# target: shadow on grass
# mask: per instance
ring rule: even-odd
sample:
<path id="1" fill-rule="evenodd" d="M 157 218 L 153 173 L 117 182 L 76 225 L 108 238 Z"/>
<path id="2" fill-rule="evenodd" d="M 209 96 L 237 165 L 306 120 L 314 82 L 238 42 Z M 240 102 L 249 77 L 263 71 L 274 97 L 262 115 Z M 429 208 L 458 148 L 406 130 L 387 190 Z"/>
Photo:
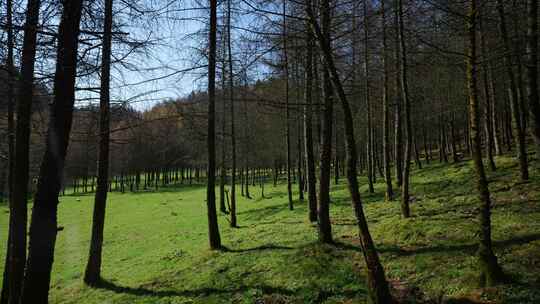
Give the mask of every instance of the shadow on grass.
<path id="1" fill-rule="evenodd" d="M 378 246 L 380 252 L 387 253 L 394 253 L 400 256 L 408 256 L 418 254 L 430 253 L 447 252 L 453 252 L 458 251 L 472 253 L 477 249 L 478 244 L 463 244 L 459 245 L 441 245 L 429 247 L 425 247 L 414 249 L 403 249 L 399 247 L 395 246 Z M 534 234 L 529 234 L 505 240 L 501 240 L 493 241 L 493 246 L 496 248 L 504 248 L 508 246 L 517 245 L 521 245 L 526 244 L 533 241 L 540 240 L 540 233 L 536 233 Z M 351 245 L 349 245 L 355 247 L 357 246 Z"/>
<path id="2" fill-rule="evenodd" d="M 291 250 L 296 248 L 286 246 L 271 244 L 265 244 L 263 245 L 250 248 L 240 249 L 233 249 L 225 247 L 222 248 L 223 253 L 224 252 L 239 253 L 246 252 L 262 251 L 271 250 Z"/>
<path id="3" fill-rule="evenodd" d="M 241 285 L 225 289 L 207 287 L 189 290 L 156 290 L 143 287 L 133 288 L 135 287 L 122 286 L 106 280 L 102 280 L 95 288 L 107 290 L 120 294 L 127 294 L 137 296 L 147 296 L 159 298 L 172 297 L 202 297 L 212 295 L 220 295 L 233 294 L 250 290 L 260 290 L 263 295 L 275 295 L 294 296 L 302 298 L 310 294 L 317 294 L 317 304 L 331 297 L 336 296 L 350 298 L 366 295 L 365 290 L 346 290 L 342 291 L 336 290 L 308 290 L 304 289 L 296 290 L 280 287 L 270 286 L 265 284 L 245 285 Z"/>

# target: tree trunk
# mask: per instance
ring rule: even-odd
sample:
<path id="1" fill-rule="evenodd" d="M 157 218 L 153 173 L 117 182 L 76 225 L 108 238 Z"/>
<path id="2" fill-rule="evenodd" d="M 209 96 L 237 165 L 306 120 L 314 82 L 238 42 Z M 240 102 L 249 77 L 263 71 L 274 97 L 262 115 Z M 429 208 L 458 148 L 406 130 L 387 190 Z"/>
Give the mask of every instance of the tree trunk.
<path id="1" fill-rule="evenodd" d="M 306 10 L 313 29 L 318 39 L 320 48 L 323 53 L 327 69 L 331 76 L 332 82 L 341 102 L 344 115 L 346 142 L 347 174 L 348 186 L 350 193 L 355 215 L 358 225 L 360 237 L 360 242 L 364 256 L 367 268 L 367 284 L 370 298 L 374 304 L 390 303 L 394 302 L 391 296 L 385 274 L 369 231 L 366 219 L 364 214 L 358 185 L 357 174 L 357 154 L 354 134 L 352 113 L 343 87 L 334 63 L 330 42 L 322 32 L 312 10 L 311 5 L 307 5 Z M 327 3 L 324 7 L 330 7 Z M 323 2 L 328 2 L 328 0 L 323 0 Z"/>
<path id="2" fill-rule="evenodd" d="M 92 233 L 88 261 L 86 267 L 84 278 L 85 283 L 92 286 L 98 284 L 100 280 L 102 256 L 103 236 L 106 208 L 109 162 L 109 129 L 110 113 L 109 109 L 110 97 L 110 76 L 111 56 L 112 30 L 113 0 L 105 0 L 105 14 L 102 50 L 101 77 L 100 108 L 99 133 L 98 174 L 98 183 L 95 196 L 94 209 L 92 227 Z"/>
<path id="3" fill-rule="evenodd" d="M 538 0 L 528 0 L 527 10 L 528 8 L 528 25 L 526 51 L 528 55 L 527 62 L 527 86 L 528 104 L 532 119 L 531 126 L 531 132 L 534 140 L 536 151 L 536 156 L 539 161 L 540 159 L 540 105 L 538 89 Z"/>
<path id="4" fill-rule="evenodd" d="M 207 195 L 207 212 L 209 235 L 209 243 L 210 249 L 214 250 L 221 249 L 221 241 L 218 223 L 215 198 L 215 180 L 216 162 L 215 139 L 215 87 L 216 65 L 216 43 L 217 21 L 217 0 L 210 0 L 210 20 L 209 43 L 208 76 L 208 131 L 207 138 L 208 160 Z"/>
<path id="5" fill-rule="evenodd" d="M 364 85 L 366 104 L 367 109 L 366 114 L 367 125 L 366 129 L 367 133 L 367 141 L 366 145 L 367 157 L 368 161 L 367 162 L 368 189 L 369 193 L 374 193 L 374 189 L 373 185 L 374 181 L 374 165 L 373 161 L 374 155 L 372 121 L 372 113 L 370 95 L 369 63 L 369 48 L 368 44 L 369 34 L 369 28 L 367 14 L 367 1 L 363 1 L 364 27 Z"/>
<path id="6" fill-rule="evenodd" d="M 230 227 L 237 227 L 236 206 L 236 142 L 235 129 L 234 96 L 234 88 L 232 52 L 231 41 L 231 0 L 227 0 L 227 44 L 228 54 L 229 76 L 229 95 L 230 107 L 231 129 L 231 183 L 230 206 Z"/>
<path id="7" fill-rule="evenodd" d="M 18 93 L 16 130 L 15 153 L 13 177 L 13 191 L 10 195 L 9 240 L 9 262 L 8 273 L 9 295 L 9 303 L 15 304 L 19 303 L 23 285 L 26 258 L 27 226 L 27 205 L 29 174 L 29 151 L 30 129 L 33 97 L 34 68 L 36 51 L 37 27 L 39 16 L 40 0 L 29 0 L 27 4 L 26 19 L 21 65 L 22 84 Z"/>
<path id="8" fill-rule="evenodd" d="M 321 140 L 319 172 L 319 204 L 317 213 L 318 219 L 318 238 L 321 243 L 333 243 L 329 210 L 330 202 L 330 188 L 331 170 L 332 152 L 333 96 L 333 89 L 328 71 L 325 67 L 321 67 L 322 73 L 323 97 L 323 102 L 321 128 Z M 323 34 L 327 41 L 331 41 L 330 34 L 331 23 L 330 14 L 330 7 L 328 1 L 322 1 L 321 6 L 321 16 Z M 318 65 L 319 58 L 314 57 L 314 65 Z M 311 1 L 308 1 L 308 6 L 312 6 Z"/>
<path id="9" fill-rule="evenodd" d="M 502 271 L 498 264 L 497 259 L 492 250 L 490 210 L 491 204 L 490 194 L 482 160 L 480 132 L 480 116 L 478 106 L 477 96 L 476 27 L 476 17 L 477 13 L 476 4 L 476 0 L 470 0 L 470 5 L 467 25 L 469 40 L 467 59 L 467 77 L 469 93 L 469 115 L 471 131 L 472 147 L 472 155 L 474 164 L 476 179 L 476 184 L 479 197 L 481 203 L 480 208 L 479 219 L 480 225 L 478 255 L 482 285 L 490 286 L 498 282 L 502 279 Z"/>
<path id="10" fill-rule="evenodd" d="M 316 187 L 315 164 L 313 148 L 312 125 L 312 92 L 313 72 L 312 68 L 313 56 L 313 38 L 308 27 L 306 34 L 306 46 L 305 69 L 305 90 L 304 121 L 304 139 L 305 149 L 306 171 L 307 186 L 308 198 L 309 220 L 313 222 L 317 221 L 317 200 Z"/>
<path id="11" fill-rule="evenodd" d="M 397 187 L 402 187 L 403 167 L 403 143 L 402 116 L 401 77 L 400 54 L 400 41 L 398 31 L 399 33 L 399 18 L 397 10 L 394 10 L 394 25 L 396 34 L 395 37 L 395 70 L 396 72 L 394 89 L 395 93 L 395 139 L 394 143 L 395 157 L 395 165 L 396 183 Z"/>
<path id="12" fill-rule="evenodd" d="M 62 176 L 72 122 L 75 97 L 75 85 L 79 31 L 83 0 L 64 2 L 63 12 L 59 27 L 56 68 L 53 91 L 53 103 L 50 108 L 50 118 L 47 135 L 45 153 L 41 165 L 36 193 L 35 195 L 29 237 L 29 246 L 22 300 L 22 304 L 39 303 L 47 303 L 57 231 L 57 214 L 58 198 L 62 183 Z"/>
<path id="13" fill-rule="evenodd" d="M 15 69 L 13 63 L 13 52 L 14 48 L 13 27 L 12 19 L 13 13 L 13 4 L 12 0 L 6 0 L 6 16 L 7 38 L 7 52 L 6 65 L 8 78 L 7 81 L 7 103 L 8 137 L 8 171 L 7 178 L 8 200 L 10 209 L 12 209 L 12 202 L 14 187 L 15 152 L 15 134 L 14 111 L 15 102 L 14 95 L 14 77 Z M 0 304 L 7 304 L 9 300 L 9 274 L 11 249 L 11 235 L 12 231 L 11 227 L 8 227 L 8 236 L 5 262 L 4 267 L 2 286 L 0 297 Z"/>
<path id="14" fill-rule="evenodd" d="M 516 80 L 512 67 L 510 43 L 508 36 L 505 18 L 505 13 L 502 0 L 497 0 L 497 9 L 499 16 L 499 30 L 503 42 L 505 53 L 503 57 L 510 88 L 510 101 L 512 116 L 512 128 L 514 133 L 514 137 L 517 143 L 517 153 L 520 169 L 520 177 L 523 181 L 528 180 L 528 163 L 526 151 L 526 143 L 525 132 L 523 131 L 520 111 L 518 91 Z"/>
<path id="15" fill-rule="evenodd" d="M 410 106 L 407 73 L 407 59 L 404 32 L 403 11 L 402 0 L 396 0 L 396 13 L 398 16 L 398 34 L 400 59 L 401 93 L 401 99 L 403 100 L 405 109 L 405 118 L 407 138 L 405 146 L 405 150 L 404 165 L 403 169 L 401 207 L 403 217 L 407 219 L 410 215 L 409 199 L 409 176 L 412 141 L 412 130 L 410 114 Z"/>
<path id="16" fill-rule="evenodd" d="M 288 0 L 283 0 L 283 13 L 282 18 L 283 26 L 282 30 L 283 56 L 284 76 L 285 80 L 285 96 L 286 118 L 286 151 L 287 173 L 287 188 L 289 209 L 294 210 L 292 193 L 291 176 L 291 152 L 289 116 L 289 75 L 288 63 L 287 40 L 287 35 L 286 12 L 286 1 Z"/>
<path id="17" fill-rule="evenodd" d="M 386 27 L 386 19 L 384 1 L 381 1 L 382 25 L 383 52 L 382 56 L 383 66 L 383 96 L 382 94 L 383 103 L 383 156 L 384 176 L 386 184 L 385 198 L 387 202 L 393 200 L 394 193 L 393 192 L 391 171 L 390 154 L 389 125 L 389 114 L 390 110 L 389 97 L 389 70 L 387 56 L 388 44 L 387 46 Z"/>
<path id="18" fill-rule="evenodd" d="M 488 163 L 491 171 L 496 171 L 496 165 L 494 159 L 494 152 L 495 142 L 493 129 L 492 116 L 494 99 L 489 89 L 489 84 L 488 69 L 489 65 L 482 67 L 483 88 L 485 99 L 485 124 L 486 134 L 487 140 L 486 147 L 488 159 Z M 481 50 L 484 61 L 489 61 L 486 44 L 485 37 L 485 31 L 483 27 L 483 16 L 478 17 L 480 34 L 481 44 Z"/>

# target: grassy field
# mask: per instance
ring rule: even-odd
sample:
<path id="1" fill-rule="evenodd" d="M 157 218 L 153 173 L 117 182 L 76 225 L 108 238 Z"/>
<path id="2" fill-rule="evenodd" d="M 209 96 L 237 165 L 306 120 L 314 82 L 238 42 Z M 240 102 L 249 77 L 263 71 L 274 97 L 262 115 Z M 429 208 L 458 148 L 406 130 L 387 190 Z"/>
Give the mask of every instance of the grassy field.
<path id="1" fill-rule="evenodd" d="M 108 203 L 105 232 L 103 273 L 106 283 L 99 289 L 86 288 L 81 281 L 88 250 L 93 199 L 92 195 L 62 197 L 59 209 L 59 224 L 65 228 L 58 236 L 50 297 L 50 303 L 102 304 L 107 303 L 364 303 L 366 297 L 362 256 L 357 241 L 357 232 L 344 180 L 333 186 L 331 213 L 336 246 L 316 244 L 316 227 L 308 222 L 306 202 L 295 202 L 295 211 L 288 211 L 284 185 L 265 187 L 266 199 L 260 199 L 259 188 L 252 188 L 253 200 L 240 198 L 238 204 L 238 229 L 229 228 L 225 215 L 220 217 L 221 236 L 227 251 L 213 252 L 208 250 L 206 226 L 205 188 L 201 185 L 164 188 L 157 192 L 111 194 Z M 478 288 L 474 255 L 476 223 L 475 210 L 477 205 L 470 163 L 447 165 L 434 164 L 413 172 L 412 185 L 412 219 L 400 219 L 398 202 L 384 202 L 382 178 L 376 186 L 376 194 L 367 195 L 365 180 L 361 179 L 367 217 L 388 276 L 394 286 L 410 290 L 419 290 L 431 298 L 452 298 L 455 303 L 540 303 L 540 175 L 533 172 L 529 184 L 515 183 L 517 170 L 514 160 L 502 157 L 497 159 L 500 170 L 489 174 L 494 201 L 493 220 L 493 235 L 496 253 L 504 269 L 510 275 L 511 283 L 484 290 Z M 0 259 L 4 259 L 7 229 L 0 230 Z M 0 226 L 7 227 L 8 211 L 5 206 L 0 206 Z"/>

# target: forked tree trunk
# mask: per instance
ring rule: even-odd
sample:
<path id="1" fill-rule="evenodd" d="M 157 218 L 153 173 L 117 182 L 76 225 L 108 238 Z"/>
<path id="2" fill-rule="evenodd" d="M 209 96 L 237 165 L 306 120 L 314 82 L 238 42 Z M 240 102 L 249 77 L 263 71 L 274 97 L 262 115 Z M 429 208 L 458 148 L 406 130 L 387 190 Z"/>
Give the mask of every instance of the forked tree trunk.
<path id="1" fill-rule="evenodd" d="M 62 16 L 59 27 L 56 66 L 53 90 L 53 103 L 50 108 L 50 119 L 47 134 L 45 151 L 40 170 L 36 194 L 34 200 L 29 237 L 29 245 L 22 299 L 22 304 L 47 303 L 57 232 L 57 216 L 58 198 L 62 183 L 62 176 L 72 123 L 75 97 L 75 83 L 77 64 L 78 39 L 83 0 L 64 1 Z"/>
<path id="2" fill-rule="evenodd" d="M 40 0 L 28 0 L 27 5 L 21 66 L 22 83 L 18 95 L 18 100 L 16 110 L 17 121 L 16 126 L 15 157 L 12 194 L 10 198 L 9 238 L 9 265 L 8 269 L 9 303 L 18 304 L 22 292 L 27 249 L 27 205 L 29 174 L 29 148 L 31 116 L 33 99 L 34 66 L 35 62 L 37 31 L 40 4 Z"/>

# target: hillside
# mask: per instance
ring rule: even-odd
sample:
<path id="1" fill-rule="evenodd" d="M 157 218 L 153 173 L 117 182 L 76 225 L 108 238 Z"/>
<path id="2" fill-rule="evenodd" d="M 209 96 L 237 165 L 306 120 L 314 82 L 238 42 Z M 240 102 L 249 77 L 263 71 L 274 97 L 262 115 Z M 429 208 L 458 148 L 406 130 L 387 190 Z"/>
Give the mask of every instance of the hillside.
<path id="1" fill-rule="evenodd" d="M 222 239 L 228 251 L 211 253 L 207 248 L 206 213 L 204 206 L 205 188 L 201 185 L 169 187 L 158 192 L 110 194 L 105 227 L 103 274 L 107 283 L 97 290 L 83 286 L 82 276 L 89 243 L 93 195 L 61 197 L 59 225 L 65 228 L 59 233 L 51 289 L 51 303 L 333 303 L 363 303 L 366 298 L 363 264 L 345 182 L 341 180 L 339 185 L 333 185 L 331 212 L 336 246 L 317 245 L 316 240 L 316 227 L 308 222 L 306 203 L 295 201 L 295 211 L 287 210 L 285 185 L 265 186 L 266 199 L 260 198 L 259 188 L 253 188 L 253 200 L 240 199 L 238 206 L 238 229 L 229 228 L 225 216 L 220 216 Z M 379 178 L 374 195 L 366 195 L 365 179 L 361 179 L 366 211 L 373 236 L 392 284 L 401 291 L 433 299 L 445 298 L 457 303 L 540 303 L 540 176 L 535 172 L 528 184 L 514 183 L 515 162 L 506 156 L 496 159 L 500 169 L 495 173 L 489 173 L 494 200 L 493 217 L 493 235 L 495 250 L 501 264 L 512 280 L 508 284 L 485 290 L 476 288 L 475 247 L 475 216 L 476 200 L 469 161 L 447 165 L 436 163 L 414 172 L 412 180 L 412 219 L 401 219 L 397 202 L 383 202 L 384 185 Z M 7 208 L 1 206 L 0 226 L 7 226 Z M 7 231 L 1 230 L 0 245 L 5 247 Z M 5 250 L 2 246 L 0 259 L 4 258 Z"/>

